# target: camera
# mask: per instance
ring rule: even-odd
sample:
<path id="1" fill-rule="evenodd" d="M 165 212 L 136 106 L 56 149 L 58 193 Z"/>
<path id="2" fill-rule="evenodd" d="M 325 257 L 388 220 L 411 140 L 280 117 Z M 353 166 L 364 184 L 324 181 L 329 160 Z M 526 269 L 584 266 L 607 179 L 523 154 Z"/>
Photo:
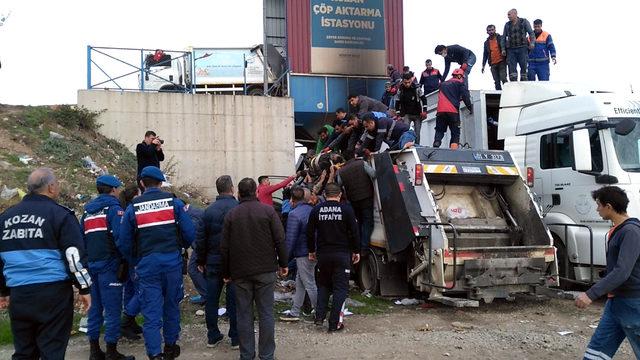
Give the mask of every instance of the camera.
<path id="1" fill-rule="evenodd" d="M 164 144 L 164 140 L 160 139 L 159 140 L 160 144 Z"/>

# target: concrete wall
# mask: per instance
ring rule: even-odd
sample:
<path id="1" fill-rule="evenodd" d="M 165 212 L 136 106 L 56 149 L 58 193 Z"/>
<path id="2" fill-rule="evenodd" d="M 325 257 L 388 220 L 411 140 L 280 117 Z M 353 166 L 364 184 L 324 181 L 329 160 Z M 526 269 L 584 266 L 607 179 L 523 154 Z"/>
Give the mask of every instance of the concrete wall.
<path id="1" fill-rule="evenodd" d="M 257 178 L 261 174 L 290 176 L 294 170 L 294 135 L 293 102 L 290 98 L 273 98 L 253 96 L 127 92 L 96 90 L 79 90 L 78 95 L 78 105 L 94 110 L 106 109 L 99 119 L 101 133 L 108 137 L 118 140 L 135 152 L 135 146 L 143 140 L 145 131 L 154 130 L 164 141 L 165 160 L 160 166 L 164 168 L 171 163 L 175 163 L 175 176 L 168 180 L 177 185 L 193 184 L 204 189 L 207 195 L 216 196 L 215 180 L 219 175 L 230 174 L 235 184 L 244 177 Z"/>

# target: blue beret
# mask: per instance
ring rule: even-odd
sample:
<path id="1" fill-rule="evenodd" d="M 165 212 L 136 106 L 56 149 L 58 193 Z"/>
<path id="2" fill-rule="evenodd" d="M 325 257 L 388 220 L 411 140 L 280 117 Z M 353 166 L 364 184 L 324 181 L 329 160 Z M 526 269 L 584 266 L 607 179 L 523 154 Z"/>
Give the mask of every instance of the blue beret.
<path id="1" fill-rule="evenodd" d="M 109 186 L 115 188 L 122 186 L 122 183 L 115 176 L 111 175 L 100 175 L 96 180 L 96 185 L 100 185 Z"/>
<path id="2" fill-rule="evenodd" d="M 154 179 L 160 181 L 166 181 L 165 177 L 162 172 L 158 167 L 152 166 L 148 166 L 144 168 L 143 168 L 140 175 L 140 178 L 145 178 L 145 177 Z"/>

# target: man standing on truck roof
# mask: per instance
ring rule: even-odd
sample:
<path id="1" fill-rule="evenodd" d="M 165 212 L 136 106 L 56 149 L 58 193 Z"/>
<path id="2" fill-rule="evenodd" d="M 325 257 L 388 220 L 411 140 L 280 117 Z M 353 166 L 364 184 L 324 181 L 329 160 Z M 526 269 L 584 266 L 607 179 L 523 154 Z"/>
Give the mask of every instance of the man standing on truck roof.
<path id="1" fill-rule="evenodd" d="M 536 81 L 536 75 L 539 81 L 549 81 L 550 73 L 550 69 L 549 64 L 551 59 L 556 66 L 556 50 L 551 35 L 547 32 L 542 30 L 542 20 L 536 19 L 533 24 L 534 32 L 536 38 L 534 48 L 529 52 L 528 69 L 528 81 Z"/>
<path id="2" fill-rule="evenodd" d="M 428 94 L 434 91 L 438 90 L 440 84 L 442 79 L 442 76 L 438 69 L 434 68 L 432 65 L 432 60 L 428 58 L 425 62 L 425 70 L 422 72 L 419 83 L 423 88 L 423 93 Z"/>
<path id="3" fill-rule="evenodd" d="M 450 148 L 455 149 L 459 148 L 460 132 L 460 116 L 459 112 L 460 102 L 461 98 L 472 115 L 473 113 L 473 107 L 471 103 L 468 89 L 466 83 L 463 81 L 464 73 L 461 69 L 454 70 L 452 79 L 446 81 L 441 84 L 438 96 L 438 101 L 435 132 L 433 147 L 438 148 L 441 146 L 441 142 L 448 126 L 451 133 Z"/>
<path id="4" fill-rule="evenodd" d="M 506 56 L 509 74 L 509 81 L 518 81 L 518 71 L 517 67 L 519 64 L 520 70 L 520 81 L 527 81 L 527 62 L 528 50 L 533 49 L 535 40 L 534 32 L 528 20 L 524 18 L 519 18 L 516 8 L 508 11 L 508 17 L 509 21 L 505 24 L 501 41 L 502 56 Z"/>
<path id="5" fill-rule="evenodd" d="M 627 338 L 637 358 L 640 358 L 640 221 L 627 215 L 627 206 L 630 201 L 623 189 L 615 186 L 606 186 L 592 192 L 592 198 L 596 201 L 598 214 L 605 220 L 610 220 L 614 224 L 608 234 L 606 262 L 606 275 L 588 290 L 579 294 L 576 300 L 576 307 L 585 308 L 598 298 L 607 295 L 607 300 L 602 316 L 585 352 L 584 359 L 612 359 L 623 340 Z"/>
<path id="6" fill-rule="evenodd" d="M 488 62 L 490 67 L 496 90 L 502 90 L 502 84 L 507 83 L 506 64 L 505 57 L 503 56 L 501 47 L 502 39 L 502 35 L 496 33 L 495 25 L 491 24 L 487 26 L 486 31 L 489 36 L 484 43 L 484 48 L 481 73 L 484 73 L 486 63 Z"/>
<path id="7" fill-rule="evenodd" d="M 447 46 L 443 45 L 437 45 L 435 49 L 435 54 L 443 56 L 445 61 L 445 67 L 441 81 L 445 81 L 449 72 L 451 61 L 460 64 L 460 68 L 464 73 L 464 82 L 468 85 L 468 78 L 471 70 L 476 61 L 476 56 L 472 51 L 459 45 L 456 44 Z"/>
<path id="8" fill-rule="evenodd" d="M 340 187 L 334 183 L 328 183 L 325 188 L 326 201 L 314 207 L 309 216 L 306 232 L 307 237 L 308 257 L 310 261 L 318 261 L 317 277 L 318 291 L 318 301 L 314 323 L 318 326 L 322 326 L 325 319 L 330 292 L 333 292 L 333 300 L 328 323 L 328 331 L 333 332 L 343 330 L 345 325 L 342 323 L 344 303 L 348 294 L 351 269 L 351 264 L 357 264 L 360 260 L 360 248 L 357 223 L 353 209 L 350 205 L 340 202 L 341 194 Z"/>
<path id="9" fill-rule="evenodd" d="M 395 97 L 395 110 L 397 115 L 403 123 L 410 125 L 413 123 L 413 126 L 416 136 L 415 142 L 419 144 L 422 121 L 427 117 L 426 108 L 427 110 L 427 101 L 420 85 L 414 82 L 415 78 L 412 73 L 403 73 L 403 79 Z"/>

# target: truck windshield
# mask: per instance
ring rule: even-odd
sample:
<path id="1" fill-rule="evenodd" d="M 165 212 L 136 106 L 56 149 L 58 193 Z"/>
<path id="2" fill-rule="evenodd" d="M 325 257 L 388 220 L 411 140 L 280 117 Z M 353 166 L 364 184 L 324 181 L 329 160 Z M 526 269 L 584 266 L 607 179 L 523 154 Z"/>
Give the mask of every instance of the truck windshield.
<path id="1" fill-rule="evenodd" d="M 640 118 L 632 118 L 636 122 L 636 126 L 633 131 L 626 135 L 618 135 L 613 128 L 609 129 L 620 165 L 623 170 L 631 172 L 640 172 Z M 621 120 L 620 118 L 611 118 L 610 121 L 617 122 Z"/>

